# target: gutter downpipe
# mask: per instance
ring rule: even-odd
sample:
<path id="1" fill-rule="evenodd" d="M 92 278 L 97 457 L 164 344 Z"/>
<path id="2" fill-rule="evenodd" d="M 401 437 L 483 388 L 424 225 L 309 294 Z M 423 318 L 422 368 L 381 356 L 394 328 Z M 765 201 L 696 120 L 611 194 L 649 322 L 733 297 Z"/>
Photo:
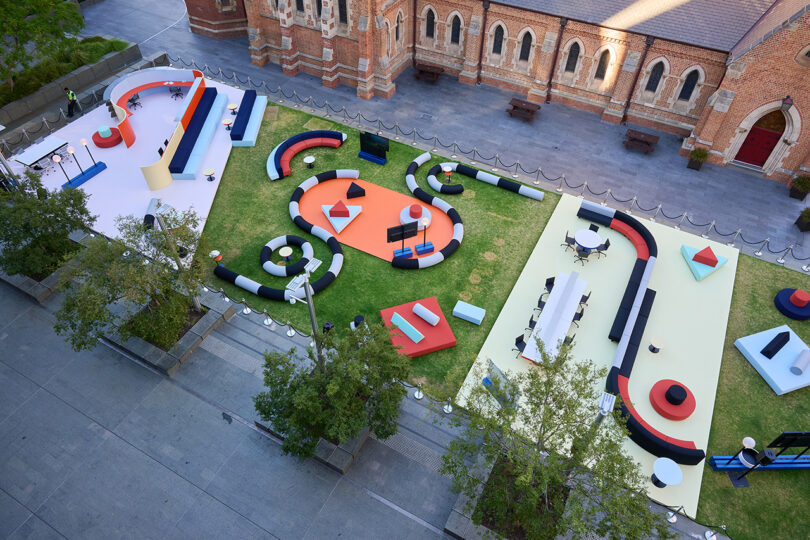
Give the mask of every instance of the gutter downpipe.
<path id="1" fill-rule="evenodd" d="M 655 38 L 651 36 L 646 36 L 645 41 L 645 47 L 637 69 L 634 78 L 628 97 L 625 104 L 620 124 L 625 126 L 627 118 L 627 115 L 635 89 L 646 59 L 648 52 L 655 40 Z"/>
<path id="2" fill-rule="evenodd" d="M 415 66 L 416 62 L 417 44 L 417 34 L 418 18 L 417 14 L 418 0 L 413 0 L 413 19 L 412 29 L 413 27 L 412 36 L 412 66 Z"/>
<path id="3" fill-rule="evenodd" d="M 488 17 L 488 10 L 490 6 L 490 0 L 482 0 L 483 10 L 484 8 L 482 27 L 481 26 L 480 36 L 479 53 L 478 58 L 476 80 L 476 85 L 481 83 L 482 62 L 484 43 Z"/>
<path id="4" fill-rule="evenodd" d="M 545 103 L 549 103 L 551 100 L 552 81 L 558 57 L 559 50 L 561 43 L 564 29 L 568 22 L 568 18 L 560 18 L 560 30 L 558 34 L 553 57 L 550 68 L 548 78 L 547 91 L 545 99 Z"/>

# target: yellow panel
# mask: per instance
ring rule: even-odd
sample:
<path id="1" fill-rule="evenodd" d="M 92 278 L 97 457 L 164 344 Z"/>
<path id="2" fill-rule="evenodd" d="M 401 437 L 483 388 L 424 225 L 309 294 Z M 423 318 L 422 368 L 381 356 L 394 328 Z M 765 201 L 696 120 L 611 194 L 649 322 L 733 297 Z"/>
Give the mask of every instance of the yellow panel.
<path id="1" fill-rule="evenodd" d="M 169 143 L 160 159 L 156 162 L 150 165 L 141 167 L 141 170 L 146 180 L 149 189 L 153 191 L 161 189 L 169 185 L 172 181 L 169 165 L 184 134 L 182 125 L 178 124 L 172 137 L 170 138 Z"/>

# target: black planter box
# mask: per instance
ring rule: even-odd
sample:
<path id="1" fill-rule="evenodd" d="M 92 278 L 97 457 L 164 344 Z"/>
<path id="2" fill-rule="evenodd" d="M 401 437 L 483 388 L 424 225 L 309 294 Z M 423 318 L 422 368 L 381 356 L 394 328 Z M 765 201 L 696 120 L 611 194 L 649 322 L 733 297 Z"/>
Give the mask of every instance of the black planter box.
<path id="1" fill-rule="evenodd" d="M 810 231 L 810 221 L 806 221 L 800 216 L 795 222 L 795 224 L 799 229 L 802 232 L 806 232 Z"/>
<path id="2" fill-rule="evenodd" d="M 687 168 L 695 170 L 700 170 L 702 166 L 703 162 L 704 161 L 697 160 L 690 158 L 687 165 Z"/>
<path id="3" fill-rule="evenodd" d="M 807 193 L 798 189 L 794 187 L 790 187 L 789 193 L 790 197 L 796 199 L 800 200 L 804 200 L 807 194 Z"/>

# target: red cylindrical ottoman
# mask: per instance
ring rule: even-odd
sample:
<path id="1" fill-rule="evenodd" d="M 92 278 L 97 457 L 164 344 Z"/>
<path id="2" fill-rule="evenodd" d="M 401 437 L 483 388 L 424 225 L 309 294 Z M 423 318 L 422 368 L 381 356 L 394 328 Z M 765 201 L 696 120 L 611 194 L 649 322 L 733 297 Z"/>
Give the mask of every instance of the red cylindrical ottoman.
<path id="1" fill-rule="evenodd" d="M 107 148 L 115 146 L 122 142 L 122 137 L 119 130 L 115 127 L 110 128 L 111 135 L 107 137 L 103 137 L 98 131 L 94 132 L 92 136 L 92 139 L 95 145 L 100 148 Z"/>

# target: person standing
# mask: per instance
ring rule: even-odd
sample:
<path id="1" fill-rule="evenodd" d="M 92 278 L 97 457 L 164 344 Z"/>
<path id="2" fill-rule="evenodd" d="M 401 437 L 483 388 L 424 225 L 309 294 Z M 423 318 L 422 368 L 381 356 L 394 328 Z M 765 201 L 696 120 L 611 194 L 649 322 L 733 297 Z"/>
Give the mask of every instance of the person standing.
<path id="1" fill-rule="evenodd" d="M 77 99 L 75 93 L 67 87 L 65 87 L 64 90 L 66 92 L 68 100 L 68 116 L 69 118 L 74 116 L 74 111 Z"/>

